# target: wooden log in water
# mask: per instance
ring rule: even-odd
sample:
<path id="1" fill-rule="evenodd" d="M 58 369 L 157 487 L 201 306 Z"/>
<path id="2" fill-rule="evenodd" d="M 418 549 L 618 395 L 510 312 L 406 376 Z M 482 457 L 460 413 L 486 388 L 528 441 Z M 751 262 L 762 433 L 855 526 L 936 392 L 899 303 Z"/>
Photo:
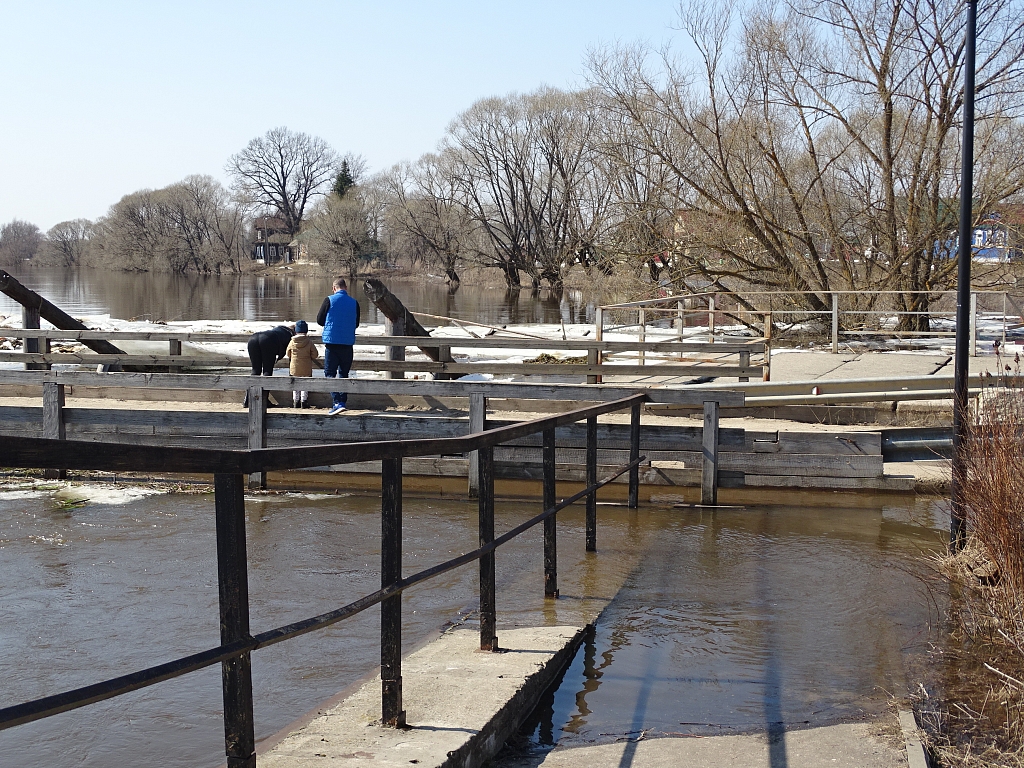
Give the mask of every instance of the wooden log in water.
<path id="1" fill-rule="evenodd" d="M 364 293 L 382 313 L 391 322 L 401 326 L 405 335 L 415 337 L 429 337 L 429 332 L 418 322 L 414 316 L 394 294 L 379 279 L 371 278 L 364 281 Z M 418 348 L 434 362 L 439 362 L 441 358 L 438 346 L 428 347 L 421 346 Z"/>
<path id="2" fill-rule="evenodd" d="M 86 326 L 37 293 L 26 287 L 4 270 L 0 270 L 0 291 L 23 306 L 38 312 L 39 316 L 61 330 L 77 330 L 86 331 L 90 329 Z M 114 355 L 125 355 L 123 351 L 106 340 L 98 339 L 83 339 L 82 343 L 99 354 Z"/>

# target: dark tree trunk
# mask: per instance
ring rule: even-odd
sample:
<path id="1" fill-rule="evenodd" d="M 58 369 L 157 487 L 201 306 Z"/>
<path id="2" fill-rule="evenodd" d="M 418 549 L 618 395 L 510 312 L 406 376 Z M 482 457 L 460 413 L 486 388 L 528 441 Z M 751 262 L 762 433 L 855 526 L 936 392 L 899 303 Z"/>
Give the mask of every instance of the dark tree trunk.
<path id="1" fill-rule="evenodd" d="M 364 293 L 377 308 L 392 322 L 404 322 L 404 335 L 429 337 L 429 332 L 417 321 L 413 315 L 395 295 L 379 280 L 371 277 L 364 282 Z M 420 346 L 421 351 L 437 363 L 440 359 L 440 350 L 436 347 L 426 347 Z"/>

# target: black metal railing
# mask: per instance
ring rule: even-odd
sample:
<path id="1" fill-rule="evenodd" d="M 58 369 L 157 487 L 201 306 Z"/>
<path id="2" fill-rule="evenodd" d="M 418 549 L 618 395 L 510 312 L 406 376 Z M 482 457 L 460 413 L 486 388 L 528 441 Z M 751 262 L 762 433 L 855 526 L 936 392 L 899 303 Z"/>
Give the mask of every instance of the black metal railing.
<path id="1" fill-rule="evenodd" d="M 0 731 L 104 700 L 217 664 L 222 663 L 225 745 L 228 768 L 255 768 L 255 745 L 250 657 L 252 651 L 338 623 L 380 603 L 382 612 L 381 635 L 382 723 L 393 726 L 404 725 L 401 666 L 401 593 L 412 586 L 478 559 L 480 566 L 480 649 L 498 651 L 495 590 L 495 553 L 497 548 L 542 522 L 544 526 L 544 593 L 547 598 L 557 597 L 557 512 L 586 497 L 586 551 L 596 551 L 596 490 L 629 472 L 628 506 L 637 508 L 640 455 L 640 409 L 647 396 L 640 394 L 552 416 L 454 438 L 386 441 L 238 451 L 113 444 L 33 438 L 6 438 L 0 445 L 0 466 L 51 469 L 60 468 L 122 471 L 213 472 L 214 480 L 221 639 L 220 646 L 102 682 L 0 709 Z M 373 460 L 382 460 L 382 526 L 381 589 L 332 611 L 257 634 L 250 634 L 244 499 L 245 476 L 252 473 Z M 402 572 L 402 458 L 478 451 L 479 548 L 404 578 Z M 502 535 L 494 536 L 494 446 L 540 432 L 543 437 L 543 511 Z M 585 419 L 587 423 L 586 488 L 570 497 L 556 502 L 555 429 Z M 630 461 L 604 480 L 597 481 L 597 416 L 628 408 L 631 414 Z"/>

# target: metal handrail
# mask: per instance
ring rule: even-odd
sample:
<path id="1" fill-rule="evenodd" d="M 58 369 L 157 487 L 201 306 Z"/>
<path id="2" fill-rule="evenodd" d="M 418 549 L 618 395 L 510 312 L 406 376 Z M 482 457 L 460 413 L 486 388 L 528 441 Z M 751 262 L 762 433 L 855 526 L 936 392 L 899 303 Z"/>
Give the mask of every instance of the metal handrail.
<path id="1" fill-rule="evenodd" d="M 0 443 L 0 464 L 16 467 L 184 471 L 214 472 L 222 645 L 178 659 L 87 686 L 0 709 L 0 731 L 111 698 L 219 663 L 223 665 L 225 740 L 228 765 L 256 768 L 250 652 L 338 623 L 380 603 L 382 607 L 381 636 L 382 721 L 388 725 L 404 725 L 401 689 L 401 593 L 414 585 L 476 560 L 481 561 L 481 650 L 497 650 L 494 551 L 543 521 L 545 597 L 557 597 L 556 512 L 587 497 L 586 548 L 596 550 L 596 491 L 628 471 L 630 508 L 638 506 L 638 479 L 641 406 L 648 396 L 641 392 L 617 400 L 462 437 L 328 445 L 303 448 L 236 450 L 175 449 L 172 453 L 155 446 L 98 445 L 92 442 L 11 437 Z M 335 610 L 256 634 L 249 633 L 243 478 L 246 473 L 378 459 L 382 459 L 382 588 Z M 481 547 L 402 579 L 401 570 L 401 457 L 478 450 Z M 494 475 L 493 446 L 541 431 L 544 437 L 544 511 L 500 536 L 493 536 Z M 555 428 L 585 419 L 587 423 L 587 488 L 566 499 L 555 502 Z M 597 416 L 627 408 L 631 410 L 630 461 L 600 482 L 596 480 Z"/>

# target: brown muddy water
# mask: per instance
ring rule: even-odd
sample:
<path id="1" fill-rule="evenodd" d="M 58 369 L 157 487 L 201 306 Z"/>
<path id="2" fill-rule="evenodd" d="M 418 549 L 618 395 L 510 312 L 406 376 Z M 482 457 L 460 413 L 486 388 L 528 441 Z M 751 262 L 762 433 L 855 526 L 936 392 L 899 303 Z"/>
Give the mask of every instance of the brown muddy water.
<path id="1" fill-rule="evenodd" d="M 16 278 L 74 316 L 106 313 L 117 319 L 148 321 L 248 320 L 280 321 L 301 319 L 314 320 L 322 300 L 330 291 L 331 276 L 293 276 L 286 273 L 271 275 L 187 275 L 164 273 L 132 273 L 82 268 L 12 267 L 10 271 Z M 509 294 L 502 288 L 465 285 L 452 295 L 443 281 L 419 276 L 398 275 L 384 280 L 412 311 L 494 324 L 569 323 L 593 322 L 593 306 L 587 306 L 580 291 L 567 290 L 559 297 L 546 290 L 534 294 L 528 289 Z M 360 302 L 363 324 L 384 323 L 376 308 L 367 300 L 360 285 L 351 293 Z M 21 313 L 20 305 L 0 293 L 0 314 Z"/>
<path id="2" fill-rule="evenodd" d="M 501 627 L 579 622 L 604 610 L 590 641 L 524 732 L 525 749 L 543 751 L 560 739 L 590 742 L 618 738 L 650 729 L 650 735 L 761 730 L 856 718 L 883 710 L 888 694 L 906 691 L 905 662 L 925 641 L 930 602 L 917 576 L 926 555 L 940 546 L 945 522 L 936 504 L 919 499 L 855 509 L 830 508 L 824 495 L 815 507 L 747 507 L 702 514 L 655 503 L 633 512 L 618 506 L 599 506 L 599 553 L 585 554 L 582 509 L 559 514 L 560 600 L 543 598 L 540 528 L 501 548 L 497 556 L 499 632 Z M 73 510 L 60 507 L 46 487 L 0 491 L 0 675 L 5 705 L 91 683 L 218 644 L 213 495 L 155 495 L 118 504 L 91 502 Z M 336 607 L 376 588 L 379 576 L 379 501 L 368 495 L 285 494 L 247 498 L 252 627 L 257 632 Z M 152 764 L 167 766 L 217 766 L 223 759 L 219 669 L 213 668 L 79 710 L 0 733 L 0 764 L 32 767 Z M 253 653 L 257 737 L 266 738 L 374 669 L 378 660 L 378 610 L 371 610 L 337 626 Z M 462 500 L 405 499 L 405 573 L 410 573 L 476 546 L 476 507 Z M 476 602 L 476 567 L 468 566 L 407 592 L 403 607 L 406 650 L 431 638 L 445 623 L 469 621 Z M 535 502 L 503 502 L 495 509 L 499 534 L 539 509 Z"/>

